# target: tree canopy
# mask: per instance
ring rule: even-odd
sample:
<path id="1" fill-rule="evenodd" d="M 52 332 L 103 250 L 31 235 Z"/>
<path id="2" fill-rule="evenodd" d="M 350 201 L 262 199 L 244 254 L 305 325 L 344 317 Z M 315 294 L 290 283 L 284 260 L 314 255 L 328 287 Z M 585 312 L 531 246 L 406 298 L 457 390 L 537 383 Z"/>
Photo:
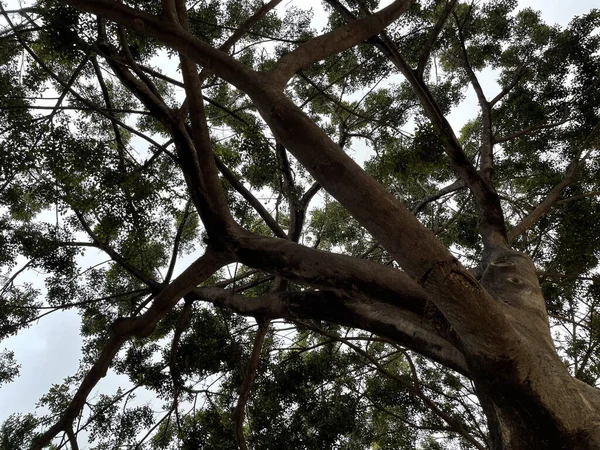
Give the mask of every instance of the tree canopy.
<path id="1" fill-rule="evenodd" d="M 41 0 L 15 10 L 1 5 L 0 62 L 0 340 L 12 336 L 60 311 L 75 310 L 81 319 L 82 357 L 79 370 L 40 398 L 36 414 L 12 414 L 0 427 L 0 449 L 84 448 L 97 449 L 452 449 L 600 448 L 600 157 L 600 9 L 576 17 L 565 27 L 545 23 L 539 12 L 519 6 L 517 1 L 397 0 L 380 7 L 378 0 L 324 0 L 325 29 L 315 29 L 311 10 L 272 1 L 194 0 Z M 460 129 L 454 129 L 447 117 L 474 91 L 478 109 Z M 0 355 L 0 384 L 19 376 L 18 356 L 6 349 Z M 109 370 L 129 383 L 115 392 L 92 393 Z M 157 399 L 149 404 L 135 400 L 141 391 Z M 482 80 L 497 80 L 491 91 Z"/>

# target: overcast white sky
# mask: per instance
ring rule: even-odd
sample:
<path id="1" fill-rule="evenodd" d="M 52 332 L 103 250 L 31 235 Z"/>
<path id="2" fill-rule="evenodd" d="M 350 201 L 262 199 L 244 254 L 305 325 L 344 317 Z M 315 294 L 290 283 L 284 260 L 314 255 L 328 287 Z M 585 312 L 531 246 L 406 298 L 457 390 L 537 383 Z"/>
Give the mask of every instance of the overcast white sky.
<path id="1" fill-rule="evenodd" d="M 29 412 L 41 396 L 46 393 L 52 384 L 61 383 L 64 378 L 76 373 L 80 356 L 81 340 L 79 336 L 79 320 L 77 314 L 72 312 L 50 314 L 29 329 L 0 343 L 0 351 L 5 348 L 13 349 L 21 366 L 21 375 L 15 382 L 0 388 L 0 423 L 10 414 L 16 412 Z M 542 11 L 545 22 L 566 25 L 573 17 L 587 12 L 598 5 L 597 1 L 586 0 L 561 1 L 557 0 L 520 0 L 520 7 L 530 7 Z M 476 106 L 474 95 L 470 93 L 465 104 L 456 110 L 451 117 L 453 124 L 463 123 L 474 114 Z M 322 20 L 323 16 L 320 0 L 291 0 L 281 6 L 283 8 L 293 5 L 305 8 L 309 5 L 314 5 L 315 17 Z M 112 392 L 123 382 L 110 373 L 101 383 L 97 390 Z M 482 83 L 488 97 L 495 95 L 495 84 L 493 79 L 482 79 Z M 18 8 L 19 2 L 15 0 L 8 0 L 8 9 Z M 81 442 L 82 448 L 86 448 L 85 443 Z"/>

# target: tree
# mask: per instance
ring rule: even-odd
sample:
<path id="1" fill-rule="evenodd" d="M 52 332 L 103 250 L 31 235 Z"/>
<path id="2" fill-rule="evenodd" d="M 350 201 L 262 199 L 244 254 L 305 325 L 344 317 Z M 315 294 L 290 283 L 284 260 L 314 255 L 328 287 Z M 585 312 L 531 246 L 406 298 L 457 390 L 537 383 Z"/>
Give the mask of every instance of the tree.
<path id="1" fill-rule="evenodd" d="M 283 18 L 273 11 L 280 2 L 190 1 L 42 0 L 31 7 L 2 12 L 8 25 L 1 34 L 2 152 L 1 184 L 3 281 L 0 328 L 3 336 L 15 334 L 49 310 L 76 308 L 80 314 L 85 345 L 80 371 L 40 399 L 47 416 L 12 416 L 0 432 L 6 449 L 19 438 L 36 450 L 50 446 L 79 448 L 78 439 L 86 432 L 98 448 L 365 448 L 600 449 L 598 275 L 600 207 L 598 203 L 599 10 L 574 19 L 567 28 L 546 25 L 535 11 L 517 8 L 516 0 L 476 2 L 397 0 L 375 12 L 379 2 L 326 0 L 329 31 L 321 35 L 311 28 L 309 12 L 291 8 Z M 475 91 L 480 111 L 461 130 L 454 130 L 446 117 L 469 88 Z M 89 395 L 108 369 L 127 376 L 134 387 L 91 399 Z M 166 406 L 160 415 L 130 400 L 137 389 L 151 390 Z M 32 268 L 47 274 L 45 296 L 18 277 Z M 345 151 L 352 143 L 365 145 L 374 152 L 362 169 Z M 86 249 L 100 249 L 111 261 L 101 266 L 85 267 Z M 498 75 L 498 92 L 486 92 L 480 80 L 484 69 Z M 0 374 L 8 380 L 17 374 L 13 356 L 6 352 Z M 175 77 L 159 67 L 169 57 L 179 63 Z"/>

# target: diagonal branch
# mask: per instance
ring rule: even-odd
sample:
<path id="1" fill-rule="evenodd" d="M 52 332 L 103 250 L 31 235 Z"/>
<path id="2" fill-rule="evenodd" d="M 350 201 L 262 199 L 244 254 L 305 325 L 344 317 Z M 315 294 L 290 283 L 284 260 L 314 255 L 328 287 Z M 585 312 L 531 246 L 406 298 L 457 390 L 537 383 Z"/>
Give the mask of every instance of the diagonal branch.
<path id="1" fill-rule="evenodd" d="M 492 107 L 506 96 L 518 83 L 521 78 L 526 72 L 525 64 L 521 63 L 516 69 L 512 79 L 509 84 L 508 84 L 491 100 L 489 102 L 490 107 Z"/>
<path id="2" fill-rule="evenodd" d="M 215 155 L 215 161 L 218 169 L 224 177 L 243 198 L 252 206 L 273 232 L 277 236 L 284 239 L 287 239 L 287 235 L 273 217 L 264 206 L 244 185 L 228 167 L 224 164 L 222 160 Z"/>
<path id="3" fill-rule="evenodd" d="M 174 271 L 177 260 L 182 235 L 189 217 L 191 215 L 190 208 L 191 204 L 189 199 L 185 207 L 183 216 L 180 224 L 178 228 L 174 239 L 171 257 L 168 269 L 164 279 L 166 283 L 170 282 Z"/>
<path id="4" fill-rule="evenodd" d="M 95 234 L 82 213 L 74 209 L 73 210 L 76 216 L 83 228 L 92 239 L 96 247 L 104 251 L 111 259 L 136 278 L 151 288 L 156 289 L 160 286 L 160 283 L 144 273 L 139 269 L 131 264 L 116 251 L 106 242 L 101 241 L 99 237 Z"/>
<path id="5" fill-rule="evenodd" d="M 68 5 L 89 13 L 108 19 L 146 35 L 154 37 L 169 46 L 179 51 L 185 52 L 187 56 L 202 64 L 203 68 L 218 75 L 238 88 L 244 91 L 259 81 L 257 73 L 244 64 L 238 61 L 224 52 L 215 48 L 186 32 L 184 28 L 175 23 L 165 27 L 165 21 L 163 16 L 155 16 L 128 6 L 116 0 L 59 0 L 60 3 Z"/>
<path id="6" fill-rule="evenodd" d="M 224 43 L 220 45 L 219 49 L 223 51 L 228 52 L 243 36 L 250 28 L 261 20 L 272 10 L 280 4 L 283 0 L 272 0 L 262 6 L 240 26 L 236 29 Z"/>
<path id="7" fill-rule="evenodd" d="M 589 150 L 584 156 L 580 150 L 578 155 L 573 159 L 569 165 L 561 182 L 554 187 L 540 204 L 509 232 L 508 237 L 511 243 L 520 235 L 524 233 L 528 230 L 542 217 L 559 201 L 562 191 L 575 180 L 582 166 L 590 154 Z M 600 121 L 588 135 L 582 145 L 582 150 L 587 148 L 591 140 L 600 128 Z"/>
<path id="8" fill-rule="evenodd" d="M 267 333 L 269 329 L 269 321 L 260 321 L 258 329 L 255 337 L 252 351 L 244 377 L 235 409 L 233 415 L 235 426 L 235 435 L 236 441 L 240 450 L 249 450 L 243 432 L 244 410 L 250 393 L 250 389 L 255 377 L 260 361 L 261 353 Z"/>
<path id="9" fill-rule="evenodd" d="M 271 71 L 275 83 L 281 90 L 295 73 L 325 58 L 339 53 L 357 45 L 382 31 L 386 27 L 401 16 L 412 4 L 413 0 L 397 0 L 388 6 L 375 13 L 337 28 L 332 31 L 309 40 L 301 44 L 295 49 L 282 57 Z"/>
<path id="10" fill-rule="evenodd" d="M 237 225 L 231 215 L 219 178 L 205 113 L 200 80 L 195 63 L 185 56 L 180 55 L 182 71 L 189 108 L 189 116 L 191 125 L 193 141 L 193 148 L 187 145 L 183 146 L 177 141 L 182 169 L 188 173 L 187 182 L 191 191 L 201 191 L 196 200 L 201 216 L 209 237 L 217 237 L 226 235 Z"/>
<path id="11" fill-rule="evenodd" d="M 454 9 L 457 2 L 457 0 L 449 0 L 446 4 L 442 13 L 436 22 L 436 23 L 430 32 L 427 40 L 420 53 L 416 73 L 419 77 L 423 77 L 425 69 L 431 54 L 432 49 L 442 30 L 448 18 Z"/>
<path id="12" fill-rule="evenodd" d="M 106 374 L 114 358 L 125 342 L 134 335 L 149 335 L 158 321 L 186 294 L 230 261 L 226 255 L 213 252 L 209 250 L 192 264 L 169 285 L 164 288 L 156 297 L 151 306 L 143 315 L 135 318 L 124 318 L 118 319 L 113 323 L 111 335 L 94 363 L 83 378 L 78 389 L 57 422 L 37 438 L 29 450 L 41 450 L 48 445 L 59 432 L 65 430 L 70 426 L 82 409 L 90 393 L 97 384 Z"/>
<path id="13" fill-rule="evenodd" d="M 446 195 L 457 191 L 462 189 L 466 187 L 464 180 L 458 179 L 453 183 L 442 188 L 436 192 L 426 197 L 422 200 L 413 208 L 412 212 L 416 215 L 428 204 Z"/>
<path id="14" fill-rule="evenodd" d="M 568 116 L 567 116 L 558 121 L 544 124 L 539 124 L 528 127 L 516 132 L 505 135 L 494 139 L 494 143 L 498 144 L 507 142 L 516 139 L 527 136 L 536 132 L 547 129 L 551 129 L 564 124 L 569 120 Z"/>

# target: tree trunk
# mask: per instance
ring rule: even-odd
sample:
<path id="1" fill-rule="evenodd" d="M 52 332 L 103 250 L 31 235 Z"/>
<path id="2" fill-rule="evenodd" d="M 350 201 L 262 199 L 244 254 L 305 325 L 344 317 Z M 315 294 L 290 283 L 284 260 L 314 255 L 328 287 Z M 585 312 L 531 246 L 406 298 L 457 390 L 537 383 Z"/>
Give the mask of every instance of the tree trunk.
<path id="1" fill-rule="evenodd" d="M 518 252 L 507 250 L 495 250 L 486 258 L 489 262 L 480 282 L 493 297 L 504 305 L 505 312 L 519 337 L 517 347 L 508 349 L 503 356 L 491 359 L 483 355 L 468 355 L 467 360 L 479 399 L 488 419 L 490 434 L 490 446 L 492 450 L 547 449 L 600 449 L 600 392 L 571 376 L 555 350 L 550 333 L 544 300 L 537 279 L 534 265 L 528 256 Z"/>
<path id="2" fill-rule="evenodd" d="M 537 369 L 519 383 L 499 380 L 498 373 L 491 373 L 486 377 L 483 370 L 474 381 L 480 402 L 488 419 L 490 450 L 512 450 L 549 449 L 580 450 L 600 449 L 600 431 L 598 409 L 598 393 L 577 380 L 570 377 L 560 360 L 555 357 L 552 363 L 540 364 Z M 549 380 L 548 372 L 562 371 L 565 375 Z M 535 388 L 540 385 L 540 389 Z"/>

